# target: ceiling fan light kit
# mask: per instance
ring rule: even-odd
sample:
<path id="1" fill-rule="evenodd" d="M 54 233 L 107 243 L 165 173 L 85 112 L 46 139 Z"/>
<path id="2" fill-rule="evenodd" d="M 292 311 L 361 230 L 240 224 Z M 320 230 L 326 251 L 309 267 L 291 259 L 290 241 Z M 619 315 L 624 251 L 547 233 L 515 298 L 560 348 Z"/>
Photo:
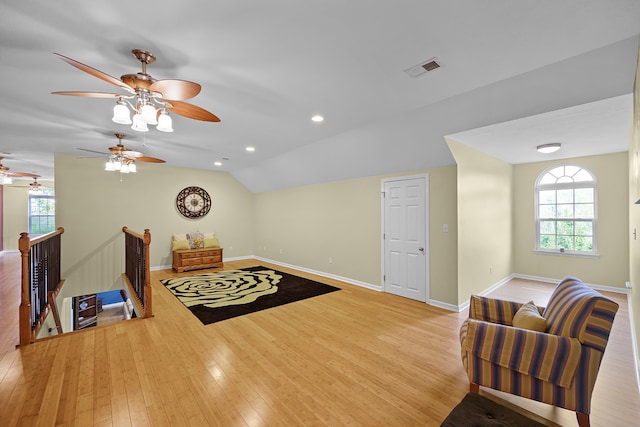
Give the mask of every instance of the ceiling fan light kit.
<path id="1" fill-rule="evenodd" d="M 137 172 L 136 160 L 143 162 L 160 163 L 164 163 L 164 160 L 152 157 L 146 156 L 143 153 L 129 149 L 122 144 L 122 140 L 126 135 L 119 133 L 115 133 L 116 138 L 118 138 L 118 144 L 113 147 L 109 147 L 110 154 L 105 164 L 104 171 L 117 171 L 124 174 L 133 173 Z M 141 121 L 139 122 L 146 126 L 147 124 Z M 137 122 L 134 116 L 134 124 Z"/>
<path id="2" fill-rule="evenodd" d="M 91 75 L 119 87 L 127 93 L 123 94 L 96 92 L 52 92 L 52 94 L 101 98 L 117 98 L 116 104 L 113 109 L 112 121 L 119 124 L 131 125 L 132 129 L 139 132 L 148 132 L 148 125 L 156 125 L 158 130 L 164 132 L 173 132 L 172 121 L 167 110 L 191 119 L 213 122 L 220 122 L 219 118 L 205 109 L 182 101 L 196 96 L 201 91 L 201 86 L 197 83 L 191 81 L 172 79 L 156 80 L 146 72 L 146 66 L 156 60 L 155 56 L 146 50 L 134 49 L 131 54 L 141 63 L 141 73 L 123 75 L 118 79 L 63 55 L 56 53 L 63 61 Z M 130 117 L 131 110 L 134 115 Z"/>

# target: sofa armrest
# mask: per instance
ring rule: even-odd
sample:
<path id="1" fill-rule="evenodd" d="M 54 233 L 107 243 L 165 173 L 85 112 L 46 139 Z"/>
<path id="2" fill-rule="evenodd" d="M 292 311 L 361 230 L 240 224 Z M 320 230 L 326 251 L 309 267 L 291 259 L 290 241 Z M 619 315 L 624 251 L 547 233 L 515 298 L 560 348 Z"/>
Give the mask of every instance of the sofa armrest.
<path id="1" fill-rule="evenodd" d="M 469 309 L 469 318 L 483 321 L 505 325 L 512 325 L 512 320 L 515 314 L 523 304 L 511 301 L 503 300 L 475 295 L 471 295 Z"/>
<path id="2" fill-rule="evenodd" d="M 581 343 L 577 339 L 517 328 L 473 319 L 469 319 L 466 332 L 467 336 L 463 345 L 467 352 L 474 356 L 492 363 L 539 379 L 566 388 L 571 386 L 579 363 L 582 349 Z"/>

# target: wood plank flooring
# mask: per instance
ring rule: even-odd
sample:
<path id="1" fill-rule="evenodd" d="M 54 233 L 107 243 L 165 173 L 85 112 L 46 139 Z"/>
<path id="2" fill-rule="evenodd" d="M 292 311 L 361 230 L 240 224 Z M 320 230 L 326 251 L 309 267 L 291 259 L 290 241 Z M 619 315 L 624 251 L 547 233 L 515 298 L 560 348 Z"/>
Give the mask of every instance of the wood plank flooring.
<path id="1" fill-rule="evenodd" d="M 0 252 L 0 424 L 4 426 L 303 426 L 437 426 L 468 391 L 468 382 L 460 360 L 458 330 L 467 313 L 454 313 L 417 302 L 254 260 L 225 262 L 225 269 L 264 265 L 340 287 L 341 291 L 204 326 L 158 282 L 163 278 L 178 276 L 169 270 L 152 272 L 155 316 L 151 319 L 135 319 L 43 340 L 16 350 L 19 295 L 19 252 Z M 610 294 L 621 306 L 594 393 L 592 426 L 630 426 L 638 421 L 640 403 L 632 359 L 626 296 Z M 577 426 L 573 412 L 483 389 L 481 393 L 544 420 L 546 425 Z M 544 304 L 554 286 L 516 279 L 492 293 L 494 296 L 524 301 L 532 298 L 538 304 Z"/>

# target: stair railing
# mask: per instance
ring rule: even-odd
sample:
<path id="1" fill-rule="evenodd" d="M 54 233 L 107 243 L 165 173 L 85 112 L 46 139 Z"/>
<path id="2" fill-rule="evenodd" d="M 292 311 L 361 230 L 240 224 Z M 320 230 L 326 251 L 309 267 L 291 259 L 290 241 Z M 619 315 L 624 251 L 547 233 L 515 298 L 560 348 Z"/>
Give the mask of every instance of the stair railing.
<path id="1" fill-rule="evenodd" d="M 124 280 L 127 284 L 138 307 L 142 308 L 143 313 L 143 317 L 152 317 L 152 292 L 150 282 L 149 249 L 151 241 L 151 235 L 149 229 L 144 229 L 144 234 L 133 231 L 124 226 L 122 230 L 125 234 L 125 273 L 123 273 Z"/>
<path id="2" fill-rule="evenodd" d="M 19 345 L 25 345 L 34 342 L 48 313 L 57 308 L 49 302 L 55 299 L 65 281 L 60 279 L 61 263 L 61 234 L 65 232 L 61 226 L 53 232 L 31 239 L 26 231 L 21 233 L 18 244 L 21 255 L 21 303 L 19 309 Z"/>

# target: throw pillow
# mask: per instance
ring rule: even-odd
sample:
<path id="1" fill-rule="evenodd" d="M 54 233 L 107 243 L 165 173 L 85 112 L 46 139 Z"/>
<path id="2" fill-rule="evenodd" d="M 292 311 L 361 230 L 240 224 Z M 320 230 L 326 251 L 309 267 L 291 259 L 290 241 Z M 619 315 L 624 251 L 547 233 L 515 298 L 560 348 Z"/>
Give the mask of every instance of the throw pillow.
<path id="1" fill-rule="evenodd" d="M 513 326 L 515 327 L 542 332 L 545 332 L 547 328 L 547 323 L 545 318 L 540 313 L 537 306 L 531 300 L 529 302 L 523 305 L 516 313 L 513 318 Z"/>
<path id="2" fill-rule="evenodd" d="M 204 241 L 203 234 L 199 232 L 198 232 L 187 234 L 191 250 L 192 249 L 199 249 L 204 247 Z"/>
<path id="3" fill-rule="evenodd" d="M 209 238 L 205 237 L 204 240 L 204 247 L 206 248 L 210 248 L 221 247 L 217 238 Z"/>
<path id="4" fill-rule="evenodd" d="M 187 235 L 186 233 L 182 233 L 180 234 L 173 234 L 172 239 L 173 240 L 179 241 L 180 240 L 188 240 Z"/>
<path id="5" fill-rule="evenodd" d="M 173 251 L 178 250 L 186 250 L 190 249 L 190 245 L 188 240 L 184 239 L 185 240 L 176 240 L 172 241 L 172 249 Z"/>

